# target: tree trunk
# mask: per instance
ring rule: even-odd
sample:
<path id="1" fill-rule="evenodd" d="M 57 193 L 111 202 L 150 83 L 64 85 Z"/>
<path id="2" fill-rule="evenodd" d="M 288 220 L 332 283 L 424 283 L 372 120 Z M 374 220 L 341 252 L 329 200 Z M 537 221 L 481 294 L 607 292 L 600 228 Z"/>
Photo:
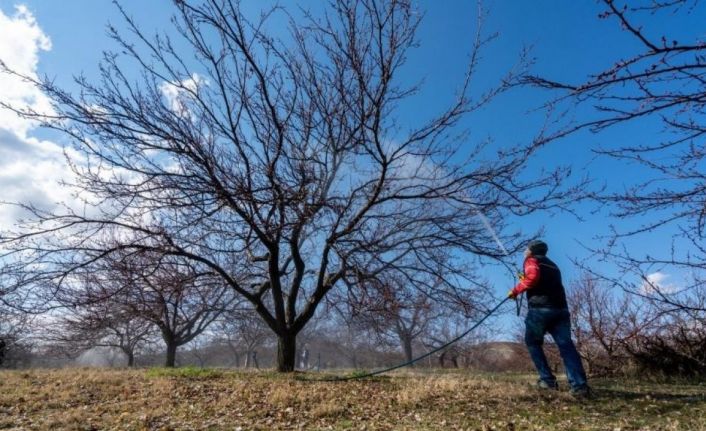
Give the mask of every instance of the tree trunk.
<path id="1" fill-rule="evenodd" d="M 446 355 L 447 355 L 447 351 L 444 351 L 439 355 L 438 360 L 440 368 L 444 368 Z"/>
<path id="2" fill-rule="evenodd" d="M 410 337 L 404 336 L 400 336 L 405 357 L 405 360 L 408 362 L 412 360 L 413 358 L 412 342 L 412 338 Z"/>
<path id="3" fill-rule="evenodd" d="M 0 366 L 3 365 L 5 357 L 6 343 L 3 339 L 0 339 Z"/>
<path id="4" fill-rule="evenodd" d="M 257 350 L 253 350 L 252 355 L 252 363 L 253 363 L 255 368 L 258 369 L 259 369 L 259 365 L 257 357 Z"/>
<path id="5" fill-rule="evenodd" d="M 165 367 L 171 368 L 175 367 L 176 359 L 177 344 L 173 342 L 168 342 L 167 345 Z"/>
<path id="6" fill-rule="evenodd" d="M 134 367 L 135 361 L 135 356 L 133 351 L 128 351 L 127 353 L 126 351 L 127 359 L 127 367 L 130 368 Z"/>
<path id="7" fill-rule="evenodd" d="M 293 372 L 295 368 L 296 358 L 296 335 L 290 334 L 286 334 L 278 336 L 277 370 L 280 372 Z"/>

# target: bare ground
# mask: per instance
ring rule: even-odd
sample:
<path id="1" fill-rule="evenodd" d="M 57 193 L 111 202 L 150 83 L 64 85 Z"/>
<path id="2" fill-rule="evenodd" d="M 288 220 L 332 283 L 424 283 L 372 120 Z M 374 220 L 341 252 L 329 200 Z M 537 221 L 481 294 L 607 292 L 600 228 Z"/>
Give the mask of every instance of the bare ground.
<path id="1" fill-rule="evenodd" d="M 301 429 L 327 430 L 352 429 L 409 430 L 426 429 L 479 430 L 706 430 L 706 386 L 702 384 L 649 384 L 636 381 L 593 381 L 596 397 L 591 401 L 577 402 L 564 391 L 550 393 L 540 392 L 531 386 L 531 377 L 458 373 L 428 374 L 401 374 L 374 380 L 343 382 L 311 382 L 299 380 L 317 375 L 283 375 L 213 370 L 130 370 L 67 369 L 61 370 L 0 371 L 0 429 L 140 430 Z"/>

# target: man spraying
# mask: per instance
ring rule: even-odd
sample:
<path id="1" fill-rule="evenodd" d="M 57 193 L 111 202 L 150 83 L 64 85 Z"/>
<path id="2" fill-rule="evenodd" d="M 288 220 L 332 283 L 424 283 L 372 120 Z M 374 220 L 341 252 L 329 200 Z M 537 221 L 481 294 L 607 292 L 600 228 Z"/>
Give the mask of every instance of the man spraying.
<path id="1" fill-rule="evenodd" d="M 590 393 L 584 369 L 579 355 L 571 338 L 571 326 L 565 291 L 562 283 L 560 270 L 555 263 L 546 257 L 548 246 L 542 240 L 532 240 L 525 251 L 524 274 L 520 276 L 520 281 L 507 295 L 514 300 L 523 292 L 527 292 L 528 310 L 526 318 L 525 342 L 532 360 L 539 374 L 538 387 L 544 389 L 558 389 L 558 384 L 547 361 L 543 348 L 544 335 L 550 333 L 558 348 L 563 361 L 572 395 L 581 398 L 589 397 Z"/>

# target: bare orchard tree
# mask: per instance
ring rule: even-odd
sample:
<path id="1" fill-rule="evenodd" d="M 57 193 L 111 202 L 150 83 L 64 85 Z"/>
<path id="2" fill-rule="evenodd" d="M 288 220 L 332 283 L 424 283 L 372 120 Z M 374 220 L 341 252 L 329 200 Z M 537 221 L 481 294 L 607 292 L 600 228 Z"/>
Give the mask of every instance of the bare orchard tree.
<path id="1" fill-rule="evenodd" d="M 564 112 L 567 107 L 581 113 L 579 120 L 564 124 L 547 138 L 554 139 L 586 128 L 596 133 L 624 124 L 663 125 L 663 133 L 654 133 L 654 141 L 624 139 L 623 144 L 598 150 L 602 155 L 646 167 L 651 173 L 624 190 L 607 192 L 595 197 L 601 201 L 612 203 L 615 217 L 635 221 L 631 228 L 615 231 L 605 255 L 612 260 L 620 260 L 644 278 L 648 273 L 646 267 L 658 264 L 700 274 L 691 287 L 704 292 L 704 270 L 706 266 L 706 209 L 704 205 L 706 177 L 704 143 L 706 136 L 706 43 L 701 26 L 672 28 L 673 34 L 661 34 L 644 21 L 648 16 L 652 23 L 658 22 L 657 17 L 669 21 L 689 23 L 689 19 L 706 15 L 706 3 L 694 0 L 655 1 L 651 0 L 631 1 L 603 0 L 604 11 L 599 17 L 613 22 L 624 30 L 625 37 L 619 42 L 632 43 L 636 47 L 632 54 L 615 60 L 614 64 L 604 69 L 592 70 L 584 81 L 571 83 L 555 78 L 528 76 L 524 82 L 553 91 L 556 95 L 547 106 L 556 112 Z M 667 226 L 677 232 L 671 248 L 665 243 L 665 252 L 658 256 L 640 256 L 633 252 L 615 246 L 625 237 L 648 233 Z M 666 300 L 656 289 L 652 298 Z M 587 105 L 593 109 L 583 109 Z"/>
<path id="2" fill-rule="evenodd" d="M 310 368 L 351 368 L 356 369 L 383 366 L 400 360 L 399 344 L 396 340 L 382 337 L 372 329 L 370 324 L 363 317 L 360 313 L 350 313 L 350 304 L 343 304 L 339 307 L 332 307 L 331 300 L 321 309 L 315 325 L 307 326 L 306 330 L 302 335 L 303 347 L 309 350 Z M 301 352 L 298 359 L 302 360 L 305 353 Z"/>
<path id="3" fill-rule="evenodd" d="M 141 268 L 130 265 L 125 270 L 139 273 L 139 278 L 129 277 L 138 284 L 126 304 L 134 314 L 154 323 L 161 333 L 166 349 L 165 367 L 175 366 L 177 348 L 193 340 L 200 335 L 229 307 L 233 300 L 233 295 L 223 281 L 209 273 L 199 273 L 189 262 L 161 262 L 154 267 L 138 272 Z M 137 260 L 137 265 L 141 266 L 141 261 Z"/>
<path id="4" fill-rule="evenodd" d="M 206 330 L 233 302 L 233 296 L 229 287 L 218 277 L 208 270 L 202 271 L 190 262 L 153 252 L 138 251 L 127 253 L 113 254 L 111 258 L 102 260 L 102 266 L 92 266 L 92 283 L 81 283 L 71 288 L 69 284 L 56 295 L 63 304 L 73 300 L 78 307 L 97 308 L 99 320 L 109 318 L 111 309 L 117 309 L 123 318 L 154 326 L 164 342 L 166 350 L 165 367 L 175 367 L 177 348 L 192 341 Z"/>
<path id="5" fill-rule="evenodd" d="M 134 314 L 130 307 L 110 298 L 98 302 L 83 304 L 79 303 L 62 310 L 60 319 L 51 325 L 47 336 L 42 337 L 51 342 L 62 346 L 68 351 L 72 351 L 78 354 L 95 347 L 115 348 L 125 355 L 127 367 L 134 367 L 136 353 L 147 343 L 154 338 L 156 327 L 153 323 Z"/>
<path id="6" fill-rule="evenodd" d="M 419 344 L 421 336 L 425 333 L 432 321 L 440 316 L 440 305 L 423 292 L 407 288 L 403 279 L 392 277 L 382 277 L 378 279 L 372 280 L 362 285 L 358 296 L 354 296 L 344 303 L 350 305 L 352 309 L 345 312 L 353 315 L 358 326 L 367 330 L 379 337 L 382 344 L 396 344 L 400 346 L 406 361 L 411 361 L 414 357 L 413 347 L 415 343 Z"/>
<path id="7" fill-rule="evenodd" d="M 14 367 L 22 364 L 28 358 L 32 344 L 30 341 L 30 316 L 26 314 L 6 306 L 0 302 L 0 368 Z"/>
<path id="8" fill-rule="evenodd" d="M 444 368 L 448 362 L 454 369 L 462 365 L 468 365 L 474 354 L 473 350 L 489 338 L 488 333 L 491 326 L 490 322 L 484 323 L 462 339 L 445 348 L 442 347 L 466 331 L 482 317 L 486 310 L 478 309 L 461 309 L 445 308 L 429 324 L 421 338 L 422 344 L 427 351 L 442 348 L 435 356 L 439 367 Z M 432 356 L 428 360 L 431 365 Z M 461 359 L 465 364 L 461 363 Z"/>
<path id="9" fill-rule="evenodd" d="M 658 310 L 648 302 L 634 296 L 624 294 L 621 290 L 612 289 L 610 284 L 584 271 L 578 281 L 571 284 L 566 295 L 571 313 L 573 334 L 580 354 L 587 366 L 588 372 L 594 375 L 607 374 L 623 371 L 626 362 L 630 355 L 626 347 L 636 344 L 656 325 L 660 318 Z"/>
<path id="10" fill-rule="evenodd" d="M 91 202 L 99 202 L 94 210 L 48 213 L 29 207 L 35 219 L 16 232 L 5 234 L 1 242 L 17 266 L 6 265 L 1 281 L 18 289 L 52 278 L 59 289 L 73 268 L 91 266 L 120 250 L 160 252 L 205 266 L 251 305 L 278 339 L 278 370 L 294 370 L 297 337 L 328 293 L 345 279 L 372 278 L 382 272 L 405 273 L 401 258 L 421 269 L 443 264 L 451 271 L 465 267 L 472 256 L 500 257 L 505 256 L 477 216 L 482 211 L 511 251 L 519 249 L 518 237 L 508 232 L 504 220 L 511 213 L 520 215 L 560 203 L 564 197 L 558 186 L 566 172 L 525 173 L 524 168 L 537 146 L 499 147 L 494 142 L 469 142 L 462 120 L 508 88 L 511 74 L 485 93 L 477 94 L 471 88 L 482 50 L 489 41 L 478 28 L 470 49 L 468 69 L 452 102 L 436 116 L 409 128 L 398 108 L 413 102 L 418 86 L 408 86 L 399 78 L 422 15 L 408 0 L 333 0 L 322 15 L 298 11 L 295 17 L 276 7 L 254 22 L 245 17 L 234 0 L 183 1 L 175 0 L 175 29 L 190 50 L 182 52 L 167 34 L 150 39 L 125 12 L 130 38 L 110 28 L 120 52 L 107 54 L 102 62 L 100 82 L 77 77 L 78 93 L 67 92 L 47 78 L 34 83 L 53 100 L 55 114 L 51 116 L 16 107 L 7 108 L 70 136 L 74 144 L 71 158 L 79 187 Z M 266 18 L 279 13 L 290 21 L 288 38 L 275 37 Z M 108 247 L 100 238 L 122 238 L 117 246 Z M 449 280 L 439 290 L 454 290 Z M 436 262 L 439 257 L 456 256 L 447 262 Z"/>
<path id="11" fill-rule="evenodd" d="M 631 347 L 630 352 L 635 358 L 640 366 L 648 371 L 657 372 L 663 375 L 676 375 L 684 377 L 692 377 L 703 378 L 706 374 L 706 320 L 702 319 L 685 318 L 685 313 L 669 313 L 662 319 L 659 326 L 639 339 Z"/>
<path id="12" fill-rule="evenodd" d="M 674 298 L 665 293 L 663 299 L 651 293 L 652 286 L 646 282 L 638 288 L 622 286 L 627 292 L 615 288 L 610 279 L 600 278 L 594 274 L 584 273 L 579 282 L 572 285 L 567 298 L 572 312 L 572 325 L 578 348 L 582 356 L 586 361 L 592 374 L 605 374 L 627 371 L 628 364 L 636 365 L 640 371 L 657 372 L 664 375 L 701 376 L 706 373 L 706 354 L 703 342 L 706 331 L 706 321 L 700 311 L 706 307 L 706 298 L 686 297 L 681 296 Z"/>
<path id="13" fill-rule="evenodd" d="M 268 342 L 271 332 L 264 322 L 259 317 L 255 311 L 251 309 L 230 309 L 223 314 L 214 326 L 215 333 L 221 337 L 232 353 L 235 359 L 236 366 L 240 366 L 240 361 L 241 355 L 244 355 L 244 361 L 243 366 L 246 368 L 254 367 L 259 369 L 259 364 L 257 361 L 257 353 L 258 349 Z"/>
<path id="14" fill-rule="evenodd" d="M 184 347 L 184 348 L 186 354 L 181 356 L 188 356 L 187 362 L 197 364 L 199 368 L 204 368 L 214 358 L 219 346 L 215 341 L 212 330 L 213 324 L 210 329 L 196 337 Z"/>

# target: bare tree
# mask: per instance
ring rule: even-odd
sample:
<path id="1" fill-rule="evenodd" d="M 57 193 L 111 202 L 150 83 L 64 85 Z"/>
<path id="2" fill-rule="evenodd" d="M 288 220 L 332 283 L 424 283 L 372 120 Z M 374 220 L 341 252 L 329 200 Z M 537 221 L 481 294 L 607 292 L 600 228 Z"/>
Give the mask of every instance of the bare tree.
<path id="1" fill-rule="evenodd" d="M 706 376 L 706 320 L 685 319 L 683 313 L 670 313 L 657 328 L 639 339 L 630 348 L 630 352 L 642 368 L 648 371 L 657 372 L 663 375 L 676 375 L 684 377 L 701 377 Z"/>
<path id="2" fill-rule="evenodd" d="M 31 348 L 29 329 L 30 318 L 27 314 L 19 312 L 0 303 L 0 368 L 13 367 L 20 365 L 28 359 Z"/>
<path id="3" fill-rule="evenodd" d="M 132 313 L 154 323 L 158 327 L 167 349 L 165 365 L 172 368 L 175 364 L 177 348 L 193 340 L 200 335 L 229 307 L 234 298 L 221 279 L 195 272 L 193 267 L 179 263 L 166 265 L 161 261 L 158 267 L 149 269 L 150 272 L 141 274 L 137 289 L 127 303 Z"/>
<path id="4" fill-rule="evenodd" d="M 91 283 L 80 283 L 71 290 L 68 285 L 56 295 L 62 304 L 71 303 L 80 307 L 96 308 L 98 322 L 110 318 L 111 311 L 117 309 L 123 318 L 154 325 L 164 342 L 166 349 L 165 365 L 172 368 L 175 364 L 177 347 L 190 342 L 202 333 L 230 306 L 234 299 L 229 287 L 209 271 L 202 271 L 190 262 L 153 252 L 139 252 L 116 254 L 101 261 L 102 266 L 92 266 Z"/>
<path id="5" fill-rule="evenodd" d="M 260 319 L 255 311 L 251 309 L 232 309 L 225 312 L 221 317 L 215 326 L 215 330 L 222 338 L 228 346 L 236 359 L 237 367 L 240 363 L 240 355 L 244 354 L 245 358 L 244 363 L 245 368 L 254 367 L 259 368 L 257 361 L 257 349 L 267 342 L 270 337 L 271 332 L 264 322 Z"/>
<path id="6" fill-rule="evenodd" d="M 129 307 L 110 298 L 100 302 L 85 304 L 75 304 L 62 312 L 62 316 L 58 322 L 53 323 L 48 336 L 41 337 L 54 343 L 58 343 L 67 349 L 77 354 L 95 347 L 104 347 L 117 349 L 125 355 L 128 367 L 134 367 L 136 353 L 154 337 L 156 328 L 153 323 L 135 315 Z"/>
<path id="7" fill-rule="evenodd" d="M 438 303 L 432 300 L 424 293 L 405 287 L 403 279 L 392 277 L 382 278 L 368 281 L 360 290 L 360 295 L 345 302 L 351 308 L 344 313 L 353 315 L 358 328 L 363 328 L 379 337 L 381 344 L 398 344 L 401 348 L 406 361 L 412 361 L 414 344 L 419 342 L 421 336 L 425 333 L 432 321 L 440 315 L 440 307 Z"/>
<path id="8" fill-rule="evenodd" d="M 210 330 L 203 333 L 196 337 L 184 347 L 188 348 L 188 357 L 201 368 L 205 367 L 215 355 L 219 346 L 212 330 L 213 326 L 211 326 Z"/>
<path id="9" fill-rule="evenodd" d="M 571 285 L 567 296 L 572 314 L 572 327 L 579 351 L 593 374 L 604 374 L 628 371 L 628 364 L 633 363 L 641 371 L 657 372 L 664 375 L 701 375 L 705 372 L 703 342 L 706 327 L 704 318 L 696 311 L 704 307 L 703 300 L 699 303 L 680 301 L 671 304 L 666 300 L 657 299 L 646 291 L 650 289 L 649 284 L 642 285 L 642 291 L 626 292 L 616 288 L 607 280 L 585 272 L 579 281 Z"/>
<path id="10" fill-rule="evenodd" d="M 505 254 L 477 216 L 481 212 L 494 225 L 510 251 L 519 249 L 518 237 L 507 231 L 505 217 L 512 213 L 520 215 L 562 203 L 566 195 L 559 185 L 566 171 L 525 174 L 524 169 L 538 145 L 510 147 L 489 142 L 469 142 L 462 120 L 510 87 L 512 72 L 487 92 L 476 94 L 471 85 L 483 49 L 492 38 L 484 38 L 479 24 L 469 55 L 468 71 L 449 107 L 427 121 L 409 128 L 399 115 L 400 105 L 413 102 L 419 86 L 407 86 L 398 78 L 422 17 L 408 0 L 332 0 L 324 14 L 316 15 L 303 11 L 293 15 L 276 8 L 251 22 L 232 0 L 174 1 L 176 30 L 192 51 L 180 52 L 168 34 L 149 38 L 122 8 L 132 38 L 109 29 L 122 54 L 108 53 L 102 62 L 100 83 L 77 77 L 77 94 L 63 90 L 48 79 L 33 82 L 55 102 L 52 116 L 13 106 L 6 107 L 70 136 L 74 144 L 72 161 L 78 185 L 95 205 L 91 211 L 46 212 L 27 206 L 34 218 L 17 232 L 4 234 L 0 243 L 7 250 L 0 280 L 16 290 L 51 279 L 53 288 L 61 290 L 68 275 L 122 250 L 165 253 L 207 267 L 250 304 L 278 339 L 278 370 L 293 371 L 296 357 L 296 338 L 331 291 L 389 271 L 404 276 L 411 263 L 418 273 L 444 266 L 451 276 L 435 287 L 437 294 L 456 294 L 469 260 L 479 256 L 501 259 Z M 289 19 L 289 39 L 279 39 L 270 34 L 268 17 L 279 12 Z M 407 282 L 424 290 L 424 283 L 409 277 Z M 129 70 L 137 65 L 138 79 Z M 118 245 L 104 241 L 119 238 Z"/>
<path id="11" fill-rule="evenodd" d="M 624 42 L 637 42 L 634 53 L 618 59 L 611 66 L 591 72 L 583 82 L 568 83 L 560 79 L 529 75 L 524 78 L 524 83 L 553 91 L 557 95 L 547 105 L 548 109 L 563 116 L 567 109 L 581 113 L 576 120 L 568 122 L 557 119 L 557 130 L 546 135 L 545 140 L 555 139 L 586 129 L 596 133 L 624 124 L 651 126 L 661 124 L 663 129 L 652 142 L 628 142 L 597 150 L 599 154 L 629 163 L 636 163 L 648 169 L 649 173 L 624 190 L 610 190 L 594 195 L 601 202 L 612 204 L 614 217 L 636 222 L 629 228 L 616 230 L 610 235 L 607 248 L 601 251 L 609 260 L 618 261 L 641 279 L 647 279 L 648 267 L 670 266 L 678 271 L 698 272 L 695 282 L 683 288 L 703 292 L 706 257 L 704 239 L 706 220 L 706 198 L 703 143 L 706 133 L 706 43 L 701 28 L 679 27 L 679 35 L 660 34 L 642 20 L 649 15 L 653 24 L 657 17 L 667 20 L 688 22 L 689 16 L 703 16 L 706 12 L 706 5 L 696 0 L 652 1 L 633 1 L 601 0 L 605 10 L 598 18 L 614 21 L 625 32 Z M 663 255 L 641 256 L 633 250 L 619 247 L 621 239 L 652 232 L 667 226 L 676 232 L 671 249 L 667 243 Z M 649 295 L 654 299 L 675 305 L 674 298 L 669 298 L 659 289 L 654 289 Z"/>
<path id="12" fill-rule="evenodd" d="M 571 284 L 567 294 L 571 314 L 573 335 L 576 341 L 577 347 L 591 374 L 597 375 L 617 372 L 622 370 L 629 355 L 626 346 L 632 345 L 647 334 L 659 319 L 660 313 L 649 303 L 610 288 L 602 280 L 584 272 L 578 281 Z"/>
<path id="13" fill-rule="evenodd" d="M 485 311 L 481 309 L 444 308 L 446 309 L 438 309 L 435 318 L 430 321 L 421 337 L 422 345 L 428 350 L 441 348 L 467 330 Z M 488 338 L 487 334 L 490 322 L 486 322 L 460 341 L 442 349 L 436 357 L 439 367 L 444 368 L 449 361 L 454 369 L 462 365 L 460 361 L 471 362 L 473 356 L 479 356 L 474 350 Z M 477 294 L 483 294 L 484 290 L 480 290 Z"/>
<path id="14" fill-rule="evenodd" d="M 308 344 L 312 345 L 315 341 L 319 353 L 323 353 L 323 364 L 324 368 L 337 367 L 353 368 L 355 369 L 371 367 L 381 363 L 386 364 L 382 355 L 378 354 L 389 349 L 398 351 L 396 344 L 392 345 L 388 344 L 390 340 L 381 337 L 372 330 L 368 322 L 359 318 L 361 314 L 352 314 L 341 312 L 342 310 L 327 307 L 322 309 L 322 314 L 328 317 L 323 320 L 317 337 L 309 336 Z M 399 361 L 399 353 L 394 358 Z"/>

